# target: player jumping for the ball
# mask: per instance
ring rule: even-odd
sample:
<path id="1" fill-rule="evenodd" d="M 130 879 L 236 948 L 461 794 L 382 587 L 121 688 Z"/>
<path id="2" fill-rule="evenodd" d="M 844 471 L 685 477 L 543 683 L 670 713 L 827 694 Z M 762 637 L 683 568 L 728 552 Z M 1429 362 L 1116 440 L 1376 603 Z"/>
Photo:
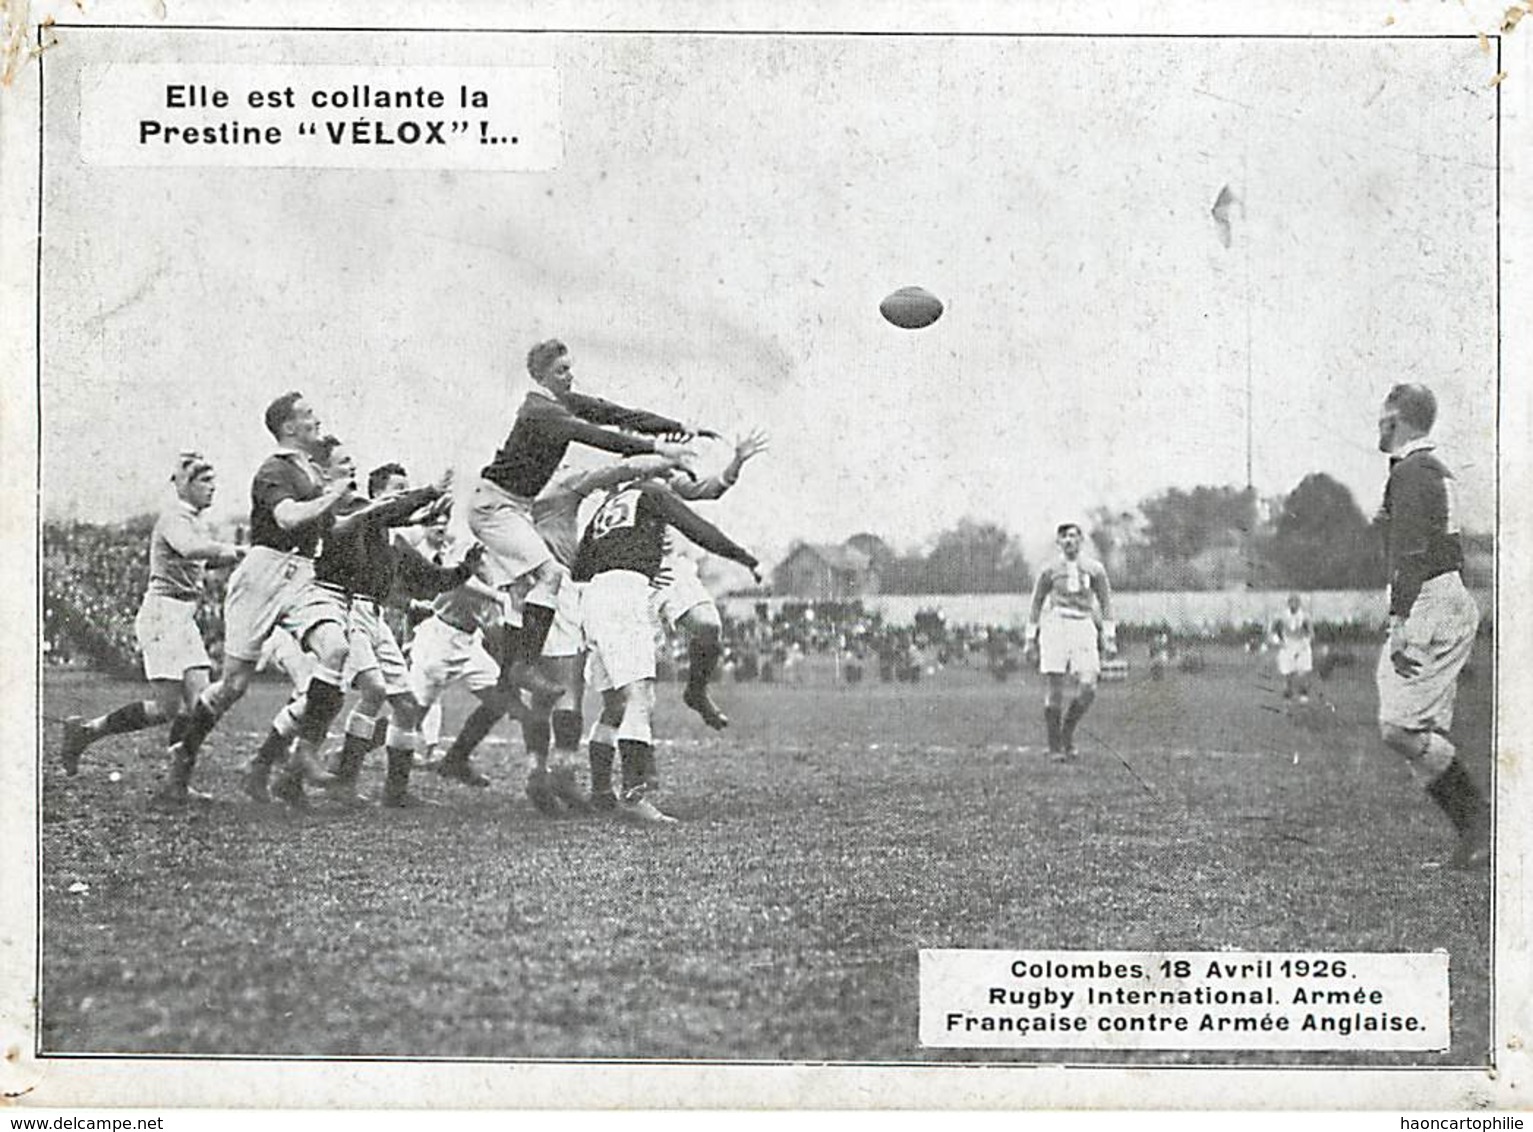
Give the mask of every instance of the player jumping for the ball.
<path id="1" fill-rule="evenodd" d="M 627 455 L 655 453 L 681 462 L 689 453 L 679 442 L 629 435 L 616 429 L 662 437 L 712 436 L 716 434 L 692 429 L 678 421 L 573 392 L 573 370 L 566 346 L 556 339 L 535 344 L 527 355 L 527 369 L 536 385 L 521 404 L 509 435 L 490 463 L 483 468 L 469 511 L 469 529 L 484 546 L 503 586 L 531 578 L 533 584 L 522 604 L 522 632 L 515 637 L 514 655 L 507 657 L 512 682 L 543 695 L 557 690 L 533 671 L 555 615 L 560 568 L 533 524 L 533 502 L 559 466 L 572 442 Z"/>
<path id="2" fill-rule="evenodd" d="M 1075 758 L 1074 731 L 1094 700 L 1101 665 L 1098 650 L 1098 612 L 1102 650 L 1110 658 L 1116 654 L 1116 628 L 1112 617 L 1111 594 L 1106 568 L 1099 562 L 1082 554 L 1084 535 L 1080 525 L 1070 521 L 1057 526 L 1056 539 L 1060 554 L 1042 569 L 1036 583 L 1026 632 L 1028 656 L 1039 656 L 1040 670 L 1047 678 L 1044 712 L 1051 758 L 1061 762 Z M 1062 709 L 1067 675 L 1075 675 L 1079 688 L 1067 709 Z M 1093 610 L 1093 594 L 1098 608 Z"/>

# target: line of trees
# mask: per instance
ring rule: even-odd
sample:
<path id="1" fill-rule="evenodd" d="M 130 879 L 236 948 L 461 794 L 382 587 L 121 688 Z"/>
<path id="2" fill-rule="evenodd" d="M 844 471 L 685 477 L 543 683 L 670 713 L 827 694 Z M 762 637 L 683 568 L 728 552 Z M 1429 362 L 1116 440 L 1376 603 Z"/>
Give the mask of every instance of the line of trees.
<path id="1" fill-rule="evenodd" d="M 1383 587 L 1386 571 L 1382 535 L 1376 519 L 1367 518 L 1346 486 L 1324 472 L 1307 475 L 1286 495 L 1262 498 L 1252 489 L 1210 485 L 1161 491 L 1127 512 L 1098 507 L 1089 517 L 1090 536 L 1097 556 L 1107 565 L 1115 588 L 1126 590 L 1217 590 L 1240 586 L 1268 589 L 1350 589 Z M 850 542 L 869 557 L 883 593 L 1024 593 L 1030 591 L 1033 575 L 1017 537 L 993 522 L 966 518 L 939 534 L 929 549 L 899 554 L 874 535 L 858 535 Z M 1489 554 L 1490 536 L 1468 536 L 1466 549 Z"/>

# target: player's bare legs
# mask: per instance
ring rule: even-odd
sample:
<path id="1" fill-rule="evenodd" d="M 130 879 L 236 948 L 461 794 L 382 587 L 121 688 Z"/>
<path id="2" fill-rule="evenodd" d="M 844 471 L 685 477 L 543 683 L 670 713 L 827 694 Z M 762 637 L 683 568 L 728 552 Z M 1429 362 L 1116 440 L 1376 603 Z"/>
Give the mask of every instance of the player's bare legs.
<path id="1" fill-rule="evenodd" d="M 593 808 L 600 810 L 616 810 L 618 803 L 613 781 L 613 772 L 618 743 L 618 728 L 623 719 L 625 700 L 619 691 L 609 690 L 602 693 L 602 710 L 589 742 L 589 760 L 591 779 L 591 800 Z"/>
<path id="2" fill-rule="evenodd" d="M 346 632 L 339 623 L 326 621 L 313 626 L 303 642 L 305 649 L 315 657 L 317 663 L 305 692 L 305 705 L 295 745 L 273 787 L 274 796 L 290 804 L 302 804 L 304 782 L 326 786 L 334 780 L 320 765 L 317 754 L 343 701 L 341 683 L 347 652 Z"/>
<path id="3" fill-rule="evenodd" d="M 1405 757 L 1414 776 L 1425 783 L 1426 792 L 1449 818 L 1459 835 L 1459 844 L 1450 863 L 1457 868 L 1479 868 L 1489 857 L 1491 828 L 1489 804 L 1458 758 L 1456 747 L 1443 732 L 1432 730 L 1411 730 L 1386 722 L 1380 724 L 1380 735 L 1387 747 Z"/>
<path id="4" fill-rule="evenodd" d="M 720 730 L 728 726 L 728 718 L 711 699 L 708 687 L 722 656 L 722 623 L 717 607 L 710 602 L 693 606 L 678 619 L 677 624 L 688 636 L 689 671 L 682 702 L 699 714 L 709 727 Z"/>
<path id="5" fill-rule="evenodd" d="M 328 769 L 334 780 L 326 787 L 332 797 L 347 804 L 355 804 L 362 801 L 355 792 L 366 755 L 379 743 L 379 724 L 389 700 L 381 669 L 374 667 L 358 673 L 352 685 L 360 696 L 345 720 L 343 745 Z"/>
<path id="6" fill-rule="evenodd" d="M 156 679 L 150 681 L 151 698 L 131 701 L 101 716 L 87 720 L 72 716 L 65 721 L 60 757 L 66 773 L 71 776 L 78 773 L 81 757 L 89 745 L 109 735 L 129 733 L 157 726 L 184 716 L 210 681 L 208 668 L 199 667 L 186 670 L 181 680 Z"/>
<path id="7" fill-rule="evenodd" d="M 648 796 L 657 784 L 651 724 L 655 700 L 655 680 L 649 678 L 635 681 L 616 691 L 622 702 L 622 715 L 616 731 L 621 778 L 618 813 L 626 819 L 639 824 L 672 824 L 677 820 L 660 811 Z"/>

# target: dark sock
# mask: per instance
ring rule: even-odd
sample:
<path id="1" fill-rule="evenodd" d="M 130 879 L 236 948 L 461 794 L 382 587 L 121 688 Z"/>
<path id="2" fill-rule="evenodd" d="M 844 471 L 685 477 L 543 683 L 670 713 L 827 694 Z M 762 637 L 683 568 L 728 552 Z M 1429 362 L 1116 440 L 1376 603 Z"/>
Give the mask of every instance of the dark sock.
<path id="1" fill-rule="evenodd" d="M 552 715 L 551 727 L 553 744 L 557 749 L 569 751 L 578 751 L 583 724 L 581 715 L 578 711 L 562 710 L 555 710 Z"/>
<path id="2" fill-rule="evenodd" d="M 371 750 L 383 745 L 385 741 L 389 720 L 387 716 L 381 716 L 376 719 L 368 750 Z"/>
<path id="3" fill-rule="evenodd" d="M 184 731 L 178 740 L 182 748 L 193 755 L 199 750 L 201 744 L 217 723 L 219 718 L 203 699 L 199 697 L 188 716 Z"/>
<path id="4" fill-rule="evenodd" d="M 689 671 L 686 690 L 693 692 L 706 692 L 708 684 L 712 678 L 722 654 L 722 646 L 718 635 L 710 630 L 699 633 L 691 638 L 688 645 L 689 661 Z"/>
<path id="5" fill-rule="evenodd" d="M 339 687 L 315 675 L 310 681 L 305 692 L 306 704 L 299 727 L 299 737 L 317 746 L 324 742 L 330 726 L 342 706 L 344 695 Z"/>
<path id="6" fill-rule="evenodd" d="M 621 780 L 624 793 L 643 785 L 651 769 L 652 745 L 640 741 L 620 738 L 618 742 L 618 749 L 621 761 Z"/>
<path id="7" fill-rule="evenodd" d="M 1072 745 L 1076 726 L 1089 707 L 1089 701 L 1084 702 L 1079 699 L 1074 699 L 1065 714 L 1061 726 L 1061 738 L 1066 749 Z"/>
<path id="8" fill-rule="evenodd" d="M 345 737 L 342 749 L 333 772 L 338 779 L 348 783 L 354 783 L 358 778 L 367 754 L 374 745 L 369 738 L 360 737 L 348 733 Z"/>
<path id="9" fill-rule="evenodd" d="M 253 759 L 257 765 L 274 766 L 288 750 L 289 740 L 274 729 L 270 729 Z"/>
<path id="10" fill-rule="evenodd" d="M 530 662 L 535 661 L 540 657 L 556 612 L 553 607 L 527 602 L 523 608 L 523 622 L 522 629 L 515 643 L 515 652 L 518 658 Z"/>
<path id="11" fill-rule="evenodd" d="M 504 710 L 497 704 L 488 704 L 481 702 L 464 722 L 443 760 L 447 763 L 466 763 L 474 750 L 504 714 Z"/>
<path id="12" fill-rule="evenodd" d="M 1484 803 L 1479 789 L 1464 769 L 1458 759 L 1454 758 L 1447 768 L 1427 786 L 1427 793 L 1447 815 L 1457 830 L 1462 831 L 1469 827 L 1477 817 Z"/>
<path id="13" fill-rule="evenodd" d="M 529 755 L 541 756 L 546 759 L 549 751 L 552 730 L 550 720 L 546 717 L 533 717 L 529 715 L 522 718 L 520 722 L 525 747 Z"/>
<path id="14" fill-rule="evenodd" d="M 413 761 L 413 753 L 408 749 L 386 748 L 387 759 L 384 792 L 385 800 L 398 800 L 406 793 Z"/>
<path id="15" fill-rule="evenodd" d="M 1061 712 L 1057 706 L 1045 706 L 1044 712 L 1048 737 L 1049 751 L 1057 751 L 1062 748 L 1061 731 Z"/>
<path id="16" fill-rule="evenodd" d="M 172 719 L 169 728 L 168 745 L 173 746 L 183 741 L 185 735 L 190 722 L 190 716 L 184 712 L 180 712 Z"/>
<path id="17" fill-rule="evenodd" d="M 134 701 L 123 705 L 89 725 L 91 731 L 98 736 L 128 733 L 156 725 L 160 720 L 150 718 L 143 701 Z"/>
<path id="18" fill-rule="evenodd" d="M 591 776 L 591 788 L 593 795 L 612 793 L 612 774 L 616 750 L 612 745 L 593 741 L 589 745 L 589 761 Z"/>

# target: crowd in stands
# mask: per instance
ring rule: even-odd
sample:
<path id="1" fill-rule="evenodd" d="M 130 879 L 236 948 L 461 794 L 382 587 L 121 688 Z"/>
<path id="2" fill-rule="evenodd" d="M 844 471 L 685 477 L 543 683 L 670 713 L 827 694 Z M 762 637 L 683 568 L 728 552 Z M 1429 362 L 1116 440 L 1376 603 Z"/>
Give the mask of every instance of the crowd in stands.
<path id="1" fill-rule="evenodd" d="M 1020 670 L 1025 642 L 1020 627 L 947 624 L 935 609 L 916 613 L 910 625 L 894 625 L 857 602 L 758 604 L 750 617 L 725 618 L 725 676 L 738 681 L 795 682 L 808 667 L 829 671 L 841 682 L 915 682 L 925 674 L 953 666 L 982 669 L 1001 680 Z M 133 624 L 147 578 L 150 519 L 146 518 L 115 525 L 63 522 L 45 524 L 43 535 L 43 651 L 50 664 L 84 664 L 130 676 L 140 671 Z M 1270 646 L 1272 627 L 1256 623 L 1211 625 L 1173 633 L 1168 625 L 1119 624 L 1118 639 L 1126 656 L 1138 651 L 1147 659 L 1176 660 L 1195 671 L 1203 648 L 1242 647 L 1253 653 Z M 1314 630 L 1320 651 L 1343 664 L 1354 650 L 1381 640 L 1380 626 L 1368 622 L 1319 622 Z M 209 571 L 197 618 L 215 663 L 221 654 L 221 613 L 226 571 Z M 686 642 L 675 636 L 661 645 L 662 670 L 684 673 Z"/>

